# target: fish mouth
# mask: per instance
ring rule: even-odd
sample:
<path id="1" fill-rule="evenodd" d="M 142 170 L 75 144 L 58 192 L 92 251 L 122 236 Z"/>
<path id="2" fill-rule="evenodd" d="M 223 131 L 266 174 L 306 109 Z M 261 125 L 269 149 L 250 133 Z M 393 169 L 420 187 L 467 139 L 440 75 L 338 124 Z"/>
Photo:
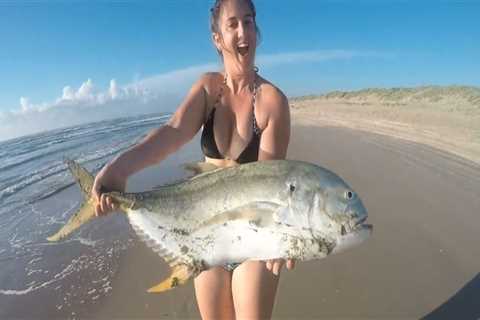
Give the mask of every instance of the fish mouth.
<path id="1" fill-rule="evenodd" d="M 367 216 L 365 216 L 355 221 L 349 222 L 346 223 L 341 225 L 340 230 L 340 234 L 341 236 L 345 236 L 351 233 L 356 233 L 354 232 L 362 231 L 366 229 L 370 229 L 370 232 L 373 228 L 372 224 L 367 224 L 363 223 L 367 220 Z"/>
<path id="2" fill-rule="evenodd" d="M 365 223 L 368 217 L 369 216 L 365 216 L 356 221 L 352 229 L 353 229 L 354 233 L 356 231 L 364 231 L 366 230 L 370 232 L 371 233 L 373 229 L 373 226 L 374 225 Z"/>
<path id="3" fill-rule="evenodd" d="M 345 234 L 343 234 L 336 239 L 335 244 L 332 249 L 332 253 L 335 254 L 356 246 L 362 243 L 366 240 L 371 236 L 373 229 L 373 225 L 360 223 L 355 228 L 355 229 Z"/>
<path id="4" fill-rule="evenodd" d="M 356 221 L 354 225 L 357 226 L 362 224 L 366 221 L 368 217 L 366 216 L 363 217 Z"/>

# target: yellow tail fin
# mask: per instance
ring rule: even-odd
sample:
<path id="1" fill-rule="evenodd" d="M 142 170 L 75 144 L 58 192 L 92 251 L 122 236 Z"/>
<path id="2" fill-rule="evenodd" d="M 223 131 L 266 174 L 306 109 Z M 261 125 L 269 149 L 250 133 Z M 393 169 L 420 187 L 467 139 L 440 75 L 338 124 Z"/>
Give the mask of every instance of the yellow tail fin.
<path id="1" fill-rule="evenodd" d="M 57 241 L 62 239 L 70 234 L 75 230 L 88 221 L 95 217 L 95 205 L 94 201 L 90 196 L 94 181 L 94 177 L 89 172 L 74 161 L 66 159 L 65 161 L 80 187 L 84 197 L 84 201 L 81 207 L 59 231 L 46 239 L 49 241 Z"/>
<path id="2" fill-rule="evenodd" d="M 205 269 L 203 262 L 193 262 L 189 263 L 180 263 L 172 266 L 169 262 L 171 269 L 171 273 L 169 277 L 157 285 L 151 288 L 146 292 L 151 293 L 160 293 L 174 288 L 180 285 L 184 284 L 191 278 L 196 276 Z"/>

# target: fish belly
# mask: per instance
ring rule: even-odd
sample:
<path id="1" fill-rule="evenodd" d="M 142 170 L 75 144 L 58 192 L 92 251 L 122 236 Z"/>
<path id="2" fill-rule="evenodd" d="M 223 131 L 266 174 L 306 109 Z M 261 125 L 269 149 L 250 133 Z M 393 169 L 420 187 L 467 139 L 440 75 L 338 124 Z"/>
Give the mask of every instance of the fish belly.
<path id="1" fill-rule="evenodd" d="M 131 211 L 127 215 L 130 223 L 142 241 L 166 260 L 177 260 L 189 263 L 193 260 L 200 261 L 207 267 L 222 266 L 229 263 L 238 263 L 248 260 L 264 260 L 287 257 L 288 251 L 287 235 L 281 233 L 273 228 L 257 227 L 244 220 L 232 221 L 217 225 L 212 225 L 193 232 L 176 227 L 173 220 L 169 224 L 158 214 L 143 210 Z"/>
<path id="2" fill-rule="evenodd" d="M 208 267 L 217 266 L 222 266 L 228 263 L 239 263 L 248 260 L 265 260 L 286 257 L 288 250 L 286 239 L 286 235 L 278 232 L 272 228 L 260 228 L 250 224 L 246 221 L 232 221 L 219 225 L 209 226 L 192 234 L 189 240 L 192 242 L 191 247 L 195 249 L 199 257 Z"/>
<path id="3" fill-rule="evenodd" d="M 144 209 L 137 210 L 128 212 L 127 216 L 131 225 L 141 240 L 145 242 L 150 248 L 164 258 L 187 260 L 188 259 L 181 259 L 183 254 L 182 249 L 182 245 L 185 241 L 185 236 L 180 228 L 170 227 L 173 222 L 165 221 L 165 218 L 158 214 Z"/>

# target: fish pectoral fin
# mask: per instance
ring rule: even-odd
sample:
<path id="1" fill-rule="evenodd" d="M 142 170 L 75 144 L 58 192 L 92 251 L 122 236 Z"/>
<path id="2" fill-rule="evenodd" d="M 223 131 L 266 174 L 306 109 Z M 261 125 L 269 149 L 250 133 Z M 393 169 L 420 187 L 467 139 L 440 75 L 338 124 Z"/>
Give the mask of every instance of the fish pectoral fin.
<path id="1" fill-rule="evenodd" d="M 194 265 L 182 264 L 184 263 L 173 266 L 171 269 L 171 273 L 169 277 L 153 287 L 152 287 L 146 292 L 151 293 L 160 293 L 174 288 L 180 285 L 184 284 L 191 278 L 197 275 L 200 271 Z"/>
<path id="2" fill-rule="evenodd" d="M 205 162 L 189 162 L 191 163 L 186 163 L 182 165 L 184 169 L 192 173 L 193 173 L 193 177 L 195 177 L 200 174 L 213 171 L 217 169 L 219 169 L 219 167 L 211 163 Z"/>
<path id="3" fill-rule="evenodd" d="M 275 213 L 281 206 L 277 204 L 269 202 L 260 202 L 258 201 L 226 211 L 224 211 L 215 215 L 211 218 L 203 222 L 192 231 L 197 231 L 203 228 L 218 224 L 223 224 L 232 221 L 244 220 L 253 226 L 260 227 L 266 227 L 274 223 Z"/>
<path id="4" fill-rule="evenodd" d="M 47 240 L 53 242 L 58 241 L 62 239 L 70 234 L 84 224 L 95 217 L 95 211 L 93 203 L 93 200 L 90 199 L 82 204 L 80 208 L 69 220 L 60 230 L 53 235 L 47 238 Z"/>

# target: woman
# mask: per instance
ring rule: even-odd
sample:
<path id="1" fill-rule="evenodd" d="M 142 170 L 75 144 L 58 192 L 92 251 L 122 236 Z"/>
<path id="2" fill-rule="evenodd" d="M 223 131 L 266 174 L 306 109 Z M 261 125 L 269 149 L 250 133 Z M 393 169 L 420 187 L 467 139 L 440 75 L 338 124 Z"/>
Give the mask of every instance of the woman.
<path id="1" fill-rule="evenodd" d="M 211 22 L 212 40 L 223 61 L 224 71 L 204 74 L 193 86 L 185 99 L 167 124 L 153 131 L 139 143 L 113 160 L 100 171 L 95 180 L 93 191 L 93 196 L 97 199 L 96 214 L 101 215 L 116 209 L 110 198 L 100 194 L 101 186 L 114 190 L 124 190 L 128 176 L 146 167 L 159 162 L 192 139 L 203 125 L 201 144 L 205 157 L 205 161 L 220 167 L 228 167 L 247 162 L 285 158 L 289 141 L 290 129 L 290 118 L 287 98 L 279 89 L 257 74 L 257 70 L 254 65 L 258 31 L 255 18 L 255 9 L 251 0 L 217 0 L 211 11 Z M 209 269 L 198 275 L 194 281 L 196 295 L 202 319 L 270 318 L 272 311 L 280 273 L 284 260 L 264 261 L 247 261 L 239 265 L 231 265 Z M 288 270 L 294 267 L 294 261 L 290 260 L 286 262 Z"/>

